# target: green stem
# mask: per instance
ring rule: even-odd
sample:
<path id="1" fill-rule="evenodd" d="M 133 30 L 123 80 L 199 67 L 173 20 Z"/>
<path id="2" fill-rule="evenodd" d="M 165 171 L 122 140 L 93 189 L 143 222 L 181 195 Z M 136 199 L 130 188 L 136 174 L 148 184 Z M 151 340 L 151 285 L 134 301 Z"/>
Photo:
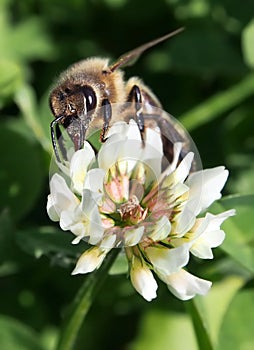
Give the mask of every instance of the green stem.
<path id="1" fill-rule="evenodd" d="M 210 338 L 210 334 L 205 316 L 202 312 L 198 306 L 200 304 L 194 299 L 195 300 L 190 300 L 185 304 L 187 312 L 188 312 L 191 318 L 193 325 L 198 345 L 200 350 L 206 349 L 207 350 L 211 350 L 215 349 Z"/>
<path id="2" fill-rule="evenodd" d="M 245 99 L 254 94 L 254 74 L 249 74 L 247 77 L 234 86 L 225 91 L 217 94 L 198 106 L 181 116 L 179 120 L 185 127 L 189 131 L 190 131 L 206 123 L 210 120 L 212 120 L 218 117 L 223 113 L 235 107 Z"/>
<path id="3" fill-rule="evenodd" d="M 61 331 L 60 336 L 57 347 L 57 350 L 69 350 L 73 349 L 75 344 L 78 333 L 89 310 L 99 290 L 107 276 L 109 270 L 116 258 L 120 250 L 121 249 L 113 249 L 106 257 L 103 264 L 99 269 L 87 276 L 84 283 L 81 287 L 76 296 L 71 307 L 70 311 L 67 316 L 64 324 Z"/>

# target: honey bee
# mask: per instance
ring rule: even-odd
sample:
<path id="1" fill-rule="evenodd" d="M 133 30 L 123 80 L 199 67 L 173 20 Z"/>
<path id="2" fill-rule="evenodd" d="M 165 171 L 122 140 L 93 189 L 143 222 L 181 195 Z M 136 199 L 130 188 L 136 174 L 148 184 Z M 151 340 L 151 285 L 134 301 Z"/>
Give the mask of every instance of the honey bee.
<path id="1" fill-rule="evenodd" d="M 74 145 L 75 150 L 82 149 L 87 132 L 91 125 L 101 123 L 101 127 L 100 142 L 106 141 L 107 131 L 111 124 L 120 118 L 126 121 L 134 117 L 142 136 L 147 126 L 160 128 L 163 143 L 164 153 L 169 162 L 172 160 L 173 153 L 173 142 L 182 141 L 188 149 L 188 141 L 185 132 L 179 128 L 168 114 L 164 115 L 161 104 L 157 98 L 147 86 L 138 77 L 133 77 L 126 81 L 124 80 L 123 72 L 120 68 L 130 65 L 145 51 L 155 45 L 175 35 L 184 29 L 179 27 L 179 29 L 166 35 L 145 44 L 123 55 L 114 63 L 109 65 L 109 60 L 102 58 L 89 58 L 74 64 L 61 74 L 55 88 L 52 91 L 49 99 L 52 112 L 55 118 L 51 124 L 51 133 L 52 143 L 56 158 L 60 162 L 61 160 L 60 151 L 62 158 L 66 159 L 66 152 L 62 138 L 62 133 L 61 128 L 64 128 L 67 132 Z M 131 105 L 134 110 L 129 110 Z M 151 106 L 155 107 L 154 111 Z"/>

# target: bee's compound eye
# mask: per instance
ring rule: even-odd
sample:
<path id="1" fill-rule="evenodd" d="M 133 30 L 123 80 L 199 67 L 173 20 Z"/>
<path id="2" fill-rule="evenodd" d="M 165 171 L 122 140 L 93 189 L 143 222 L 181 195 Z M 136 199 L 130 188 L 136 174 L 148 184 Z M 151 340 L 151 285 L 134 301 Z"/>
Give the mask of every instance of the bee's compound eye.
<path id="1" fill-rule="evenodd" d="M 86 108 L 87 112 L 91 111 L 91 110 L 95 109 L 97 102 L 96 94 L 92 88 L 88 86 L 84 86 L 83 88 L 82 86 L 82 91 L 86 100 Z"/>

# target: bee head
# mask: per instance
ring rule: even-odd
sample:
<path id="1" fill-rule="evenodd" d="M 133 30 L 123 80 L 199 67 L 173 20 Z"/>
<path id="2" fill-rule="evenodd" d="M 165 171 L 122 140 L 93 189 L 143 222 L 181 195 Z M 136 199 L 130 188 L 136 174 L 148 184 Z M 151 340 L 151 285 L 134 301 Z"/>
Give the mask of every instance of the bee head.
<path id="1" fill-rule="evenodd" d="M 83 86 L 65 83 L 65 84 L 58 86 L 51 92 L 49 100 L 51 109 L 56 119 L 61 116 L 63 117 L 63 123 L 69 119 L 86 117 L 88 114 L 96 108 L 97 102 L 96 94 L 94 90 L 91 86 L 85 85 Z"/>

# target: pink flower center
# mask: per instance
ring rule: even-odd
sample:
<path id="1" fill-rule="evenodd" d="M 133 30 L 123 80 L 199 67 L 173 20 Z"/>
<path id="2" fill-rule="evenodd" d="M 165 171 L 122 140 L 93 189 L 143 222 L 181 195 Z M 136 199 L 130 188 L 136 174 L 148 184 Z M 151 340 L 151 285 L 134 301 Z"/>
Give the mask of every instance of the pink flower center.
<path id="1" fill-rule="evenodd" d="M 138 198 L 134 195 L 132 195 L 127 202 L 126 202 L 121 205 L 119 210 L 121 217 L 122 220 L 130 224 L 134 225 L 144 220 L 146 216 L 148 209 L 144 209 L 139 203 Z"/>

